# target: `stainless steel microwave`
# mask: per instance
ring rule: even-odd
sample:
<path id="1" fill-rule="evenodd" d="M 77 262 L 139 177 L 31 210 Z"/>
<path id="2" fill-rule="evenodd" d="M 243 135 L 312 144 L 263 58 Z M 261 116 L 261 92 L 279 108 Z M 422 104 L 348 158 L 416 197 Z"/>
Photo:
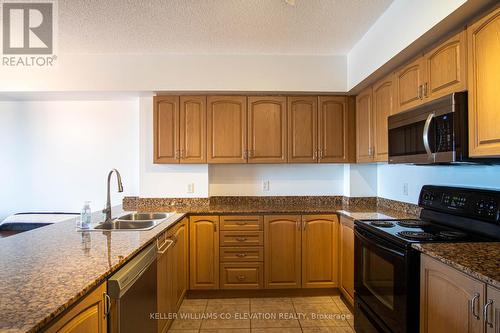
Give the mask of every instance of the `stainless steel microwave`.
<path id="1" fill-rule="evenodd" d="M 468 158 L 468 125 L 467 92 L 457 92 L 438 99 L 401 113 L 393 115 L 388 118 L 388 129 L 389 163 L 403 163 L 426 164 L 466 162 L 489 162 L 485 161 L 475 161 Z"/>

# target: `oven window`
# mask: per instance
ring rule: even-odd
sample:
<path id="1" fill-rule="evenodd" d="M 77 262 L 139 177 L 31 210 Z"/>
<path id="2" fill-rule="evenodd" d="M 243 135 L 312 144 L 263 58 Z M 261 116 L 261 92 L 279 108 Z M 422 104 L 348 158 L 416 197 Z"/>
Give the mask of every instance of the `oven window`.
<path id="1" fill-rule="evenodd" d="M 390 309 L 394 311 L 394 266 L 388 261 L 379 256 L 365 247 L 362 248 L 363 264 L 362 283 L 380 302 Z"/>

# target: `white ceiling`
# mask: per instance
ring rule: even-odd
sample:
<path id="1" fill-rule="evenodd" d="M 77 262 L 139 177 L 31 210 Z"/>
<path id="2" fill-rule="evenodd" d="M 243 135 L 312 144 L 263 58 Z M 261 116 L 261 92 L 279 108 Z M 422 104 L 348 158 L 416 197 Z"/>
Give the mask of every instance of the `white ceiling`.
<path id="1" fill-rule="evenodd" d="M 393 0 L 295 0 L 295 7 L 287 4 L 283 0 L 83 0 L 60 0 L 58 5 L 59 15 L 59 51 L 66 53 L 175 53 L 202 54 L 346 54 L 386 9 Z"/>

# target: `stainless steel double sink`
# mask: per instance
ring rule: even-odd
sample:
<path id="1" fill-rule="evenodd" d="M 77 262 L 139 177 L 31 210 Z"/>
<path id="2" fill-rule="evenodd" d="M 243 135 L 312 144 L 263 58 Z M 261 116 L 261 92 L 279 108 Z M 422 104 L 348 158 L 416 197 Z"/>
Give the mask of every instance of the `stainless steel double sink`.
<path id="1" fill-rule="evenodd" d="M 153 228 L 166 220 L 175 213 L 129 213 L 129 214 L 119 217 L 110 221 L 104 222 L 97 225 L 92 228 L 92 230 L 108 230 L 112 231 L 127 230 L 136 231 L 145 230 L 149 230 Z"/>

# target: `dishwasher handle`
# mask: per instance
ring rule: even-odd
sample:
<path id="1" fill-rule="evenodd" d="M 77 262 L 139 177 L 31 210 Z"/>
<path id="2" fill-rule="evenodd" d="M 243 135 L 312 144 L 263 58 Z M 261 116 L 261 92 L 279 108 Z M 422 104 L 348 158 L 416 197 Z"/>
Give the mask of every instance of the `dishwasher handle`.
<path id="1" fill-rule="evenodd" d="M 147 248 L 143 250 L 131 260 L 127 263 L 116 273 L 108 279 L 108 293 L 111 298 L 116 299 L 123 297 L 130 288 L 146 271 L 152 264 L 156 264 L 157 253 L 155 244 L 150 244 Z"/>

